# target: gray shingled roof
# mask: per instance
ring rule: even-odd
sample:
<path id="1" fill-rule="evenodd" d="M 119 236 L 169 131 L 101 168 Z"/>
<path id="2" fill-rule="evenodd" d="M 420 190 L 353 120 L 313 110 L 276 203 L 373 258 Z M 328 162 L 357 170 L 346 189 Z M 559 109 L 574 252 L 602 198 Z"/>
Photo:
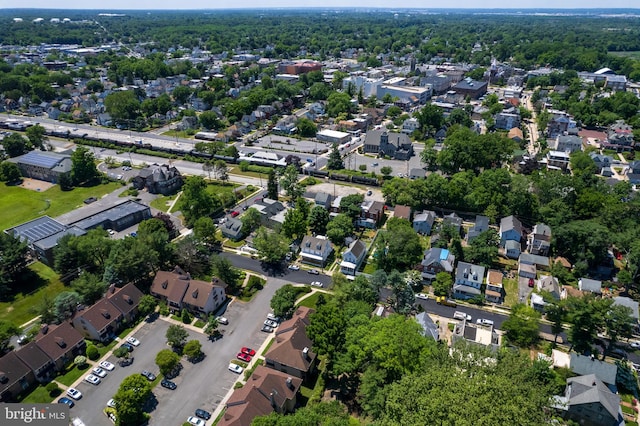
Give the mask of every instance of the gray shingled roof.
<path id="1" fill-rule="evenodd" d="M 569 405 L 579 405 L 596 403 L 600 403 L 614 419 L 617 419 L 620 405 L 620 397 L 612 393 L 606 385 L 593 374 L 575 377 L 567 379 L 567 385 L 571 388 L 566 392 L 569 399 Z"/>

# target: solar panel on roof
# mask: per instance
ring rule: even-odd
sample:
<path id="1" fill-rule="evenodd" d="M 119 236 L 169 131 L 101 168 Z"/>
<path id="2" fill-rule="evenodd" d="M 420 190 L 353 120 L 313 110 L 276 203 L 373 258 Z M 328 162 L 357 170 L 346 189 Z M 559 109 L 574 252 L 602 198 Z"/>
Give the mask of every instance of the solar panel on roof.
<path id="1" fill-rule="evenodd" d="M 22 163 L 29 164 L 36 166 L 50 169 L 54 167 L 61 161 L 61 157 L 48 155 L 37 151 L 30 151 L 21 158 L 20 160 Z"/>

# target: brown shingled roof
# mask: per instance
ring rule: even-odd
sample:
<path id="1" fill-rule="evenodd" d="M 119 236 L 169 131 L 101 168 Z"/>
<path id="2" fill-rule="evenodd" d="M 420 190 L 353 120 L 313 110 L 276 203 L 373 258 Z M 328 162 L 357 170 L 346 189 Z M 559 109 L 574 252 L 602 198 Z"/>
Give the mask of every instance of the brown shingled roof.
<path id="1" fill-rule="evenodd" d="M 110 324 L 117 322 L 122 316 L 119 310 L 105 298 L 101 299 L 93 305 L 81 311 L 77 311 L 75 315 L 83 318 L 88 322 L 99 332 L 100 332 Z"/>
<path id="2" fill-rule="evenodd" d="M 189 280 L 188 283 L 188 288 L 183 298 L 183 303 L 194 306 L 204 309 L 207 300 L 209 296 L 213 289 L 213 284 L 198 280 Z"/>
<path id="3" fill-rule="evenodd" d="M 3 396 L 7 390 L 11 388 L 14 384 L 22 379 L 22 378 L 32 374 L 32 370 L 17 356 L 17 352 L 12 351 L 0 358 L 0 402 L 10 402 L 5 400 Z"/>
<path id="4" fill-rule="evenodd" d="M 136 309 L 143 294 L 133 283 L 130 283 L 121 288 L 110 288 L 107 293 L 107 297 L 112 304 L 116 306 L 124 315 L 128 315 L 132 311 Z"/>
<path id="5" fill-rule="evenodd" d="M 301 371 L 308 371 L 311 365 L 314 361 L 317 355 L 311 351 L 312 341 L 306 336 L 306 327 L 309 323 L 308 316 L 315 310 L 305 307 L 299 307 L 293 317 L 280 325 L 276 334 L 275 340 L 268 352 L 265 354 L 265 358 L 273 360 L 283 365 L 289 366 Z M 306 349 L 308 353 L 302 353 Z"/>
<path id="6" fill-rule="evenodd" d="M 60 325 L 43 327 L 35 339 L 36 345 L 53 360 L 57 360 L 70 351 L 75 346 L 82 342 L 84 339 L 80 333 L 67 322 L 60 323 Z"/>
<path id="7" fill-rule="evenodd" d="M 411 209 L 409 206 L 401 205 L 396 205 L 395 208 L 394 213 L 394 217 L 398 218 L 402 218 L 410 221 Z"/>
<path id="8" fill-rule="evenodd" d="M 174 302 L 180 304 L 189 284 L 189 277 L 186 275 L 180 275 L 173 272 L 163 271 L 158 271 L 151 287 L 151 292 L 167 298 L 170 302 Z"/>
<path id="9" fill-rule="evenodd" d="M 51 358 L 41 349 L 37 346 L 35 342 L 31 342 L 16 351 L 17 356 L 34 372 L 42 368 L 46 365 L 52 362 Z"/>

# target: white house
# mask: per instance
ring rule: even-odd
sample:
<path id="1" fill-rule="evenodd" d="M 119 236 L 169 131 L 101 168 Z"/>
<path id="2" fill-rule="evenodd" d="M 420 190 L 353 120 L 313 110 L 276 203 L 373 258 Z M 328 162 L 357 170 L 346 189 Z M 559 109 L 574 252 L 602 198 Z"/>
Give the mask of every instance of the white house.
<path id="1" fill-rule="evenodd" d="M 350 244 L 348 248 L 342 255 L 342 261 L 340 264 L 340 269 L 343 274 L 348 275 L 354 276 L 359 268 L 366 255 L 367 250 L 366 246 L 363 242 L 359 240 L 355 240 Z"/>
<path id="2" fill-rule="evenodd" d="M 318 266 L 324 267 L 328 258 L 333 251 L 333 248 L 330 241 L 323 237 L 319 237 L 305 236 L 302 241 L 301 246 L 301 252 L 302 262 Z"/>

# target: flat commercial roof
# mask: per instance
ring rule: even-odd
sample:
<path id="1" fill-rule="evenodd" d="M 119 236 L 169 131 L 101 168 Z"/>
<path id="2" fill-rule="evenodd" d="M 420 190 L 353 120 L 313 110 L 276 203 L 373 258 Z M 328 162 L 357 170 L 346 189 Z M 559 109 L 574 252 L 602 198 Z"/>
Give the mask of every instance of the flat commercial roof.
<path id="1" fill-rule="evenodd" d="M 32 244 L 36 241 L 38 241 L 56 234 L 66 229 L 67 227 L 48 216 L 43 216 L 28 222 L 24 223 L 13 228 L 8 229 L 7 232 L 23 240 L 27 240 L 28 244 Z"/>
<path id="2" fill-rule="evenodd" d="M 71 224 L 86 230 L 95 228 L 101 225 L 106 221 L 110 221 L 114 222 L 129 215 L 149 209 L 149 207 L 130 200 L 130 201 L 121 204 L 95 214 Z"/>

